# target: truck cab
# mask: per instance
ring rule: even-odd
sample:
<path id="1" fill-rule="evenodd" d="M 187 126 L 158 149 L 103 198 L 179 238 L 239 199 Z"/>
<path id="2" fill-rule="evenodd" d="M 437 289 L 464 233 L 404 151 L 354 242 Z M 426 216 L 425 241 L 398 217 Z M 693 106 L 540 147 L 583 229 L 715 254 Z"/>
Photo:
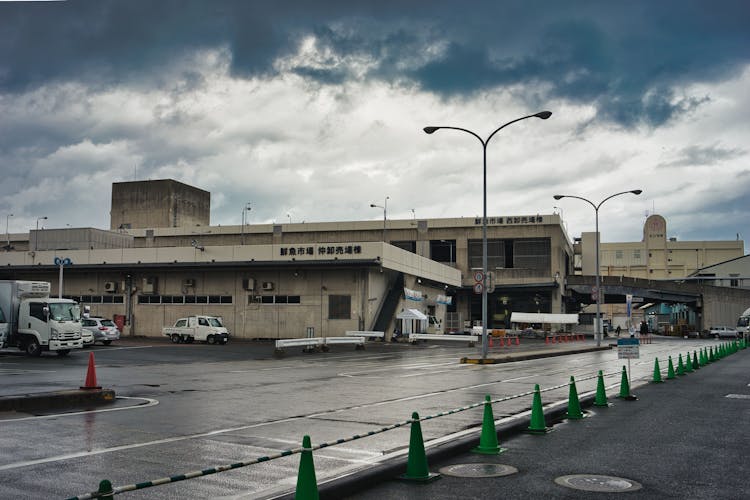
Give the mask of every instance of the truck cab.
<path id="1" fill-rule="evenodd" d="M 30 355 L 37 356 L 46 350 L 55 351 L 62 355 L 69 353 L 71 349 L 82 348 L 81 325 L 81 313 L 78 304 L 71 300 L 47 298 L 43 299 L 25 299 L 20 304 L 18 320 L 19 347 L 24 350 Z"/>

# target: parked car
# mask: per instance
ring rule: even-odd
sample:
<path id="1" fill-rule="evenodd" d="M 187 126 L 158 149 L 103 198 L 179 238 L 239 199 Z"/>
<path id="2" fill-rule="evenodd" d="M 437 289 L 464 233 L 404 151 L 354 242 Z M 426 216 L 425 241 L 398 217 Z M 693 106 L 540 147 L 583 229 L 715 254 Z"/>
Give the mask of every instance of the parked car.
<path id="1" fill-rule="evenodd" d="M 94 344 L 95 342 L 95 338 L 92 331 L 89 330 L 84 327 L 82 329 L 81 333 L 81 337 L 83 345 L 83 347 L 86 347 Z"/>
<path id="2" fill-rule="evenodd" d="M 710 329 L 709 335 L 718 338 L 728 337 L 731 338 L 737 338 L 739 335 L 738 331 L 734 328 L 723 326 L 715 326 Z"/>
<path id="3" fill-rule="evenodd" d="M 89 317 L 82 320 L 83 331 L 91 333 L 93 335 L 93 339 L 91 343 L 100 342 L 105 345 L 110 345 L 113 340 L 118 340 L 120 337 L 120 331 L 112 320 L 99 317 Z M 86 342 L 84 336 L 84 344 Z"/>

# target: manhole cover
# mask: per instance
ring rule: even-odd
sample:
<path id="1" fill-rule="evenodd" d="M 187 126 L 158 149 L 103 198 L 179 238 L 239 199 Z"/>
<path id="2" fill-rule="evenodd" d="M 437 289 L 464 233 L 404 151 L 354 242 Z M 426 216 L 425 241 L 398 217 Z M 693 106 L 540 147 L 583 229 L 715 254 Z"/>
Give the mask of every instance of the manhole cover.
<path id="1" fill-rule="evenodd" d="M 579 490 L 595 492 L 620 492 L 633 491 L 641 489 L 642 485 L 635 481 L 628 479 L 603 475 L 581 474 L 577 475 L 562 476 L 555 479 L 556 484 L 570 488 Z"/>
<path id="2" fill-rule="evenodd" d="M 518 469 L 508 465 L 489 463 L 471 463 L 469 464 L 457 464 L 441 468 L 440 471 L 443 475 L 458 477 L 473 477 L 478 478 L 506 476 L 517 473 Z"/>

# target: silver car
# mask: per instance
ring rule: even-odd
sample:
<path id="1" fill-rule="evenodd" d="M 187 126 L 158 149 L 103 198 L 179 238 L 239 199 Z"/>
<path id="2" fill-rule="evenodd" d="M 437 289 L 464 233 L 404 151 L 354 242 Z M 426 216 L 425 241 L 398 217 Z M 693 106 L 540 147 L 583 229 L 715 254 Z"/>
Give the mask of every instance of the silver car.
<path id="1" fill-rule="evenodd" d="M 120 331 L 112 320 L 98 317 L 90 317 L 82 319 L 82 325 L 84 329 L 91 332 L 94 338 L 94 342 L 100 342 L 105 345 L 109 345 L 114 340 L 118 340 L 120 337 Z"/>

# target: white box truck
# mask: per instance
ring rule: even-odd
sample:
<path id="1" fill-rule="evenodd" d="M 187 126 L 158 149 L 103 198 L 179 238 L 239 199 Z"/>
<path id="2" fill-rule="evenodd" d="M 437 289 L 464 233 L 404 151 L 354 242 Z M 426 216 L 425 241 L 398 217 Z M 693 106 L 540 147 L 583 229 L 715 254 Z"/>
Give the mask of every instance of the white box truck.
<path id="1" fill-rule="evenodd" d="M 737 324 L 737 330 L 743 338 L 748 338 L 750 335 L 750 308 L 747 308 L 741 315 L 738 319 Z"/>
<path id="2" fill-rule="evenodd" d="M 49 282 L 4 280 L 0 280 L 0 348 L 17 347 L 31 356 L 39 356 L 44 351 L 56 352 L 60 356 L 65 356 L 73 349 L 82 349 L 82 333 L 81 312 L 78 304 L 74 300 L 50 298 L 50 290 L 51 286 Z"/>

